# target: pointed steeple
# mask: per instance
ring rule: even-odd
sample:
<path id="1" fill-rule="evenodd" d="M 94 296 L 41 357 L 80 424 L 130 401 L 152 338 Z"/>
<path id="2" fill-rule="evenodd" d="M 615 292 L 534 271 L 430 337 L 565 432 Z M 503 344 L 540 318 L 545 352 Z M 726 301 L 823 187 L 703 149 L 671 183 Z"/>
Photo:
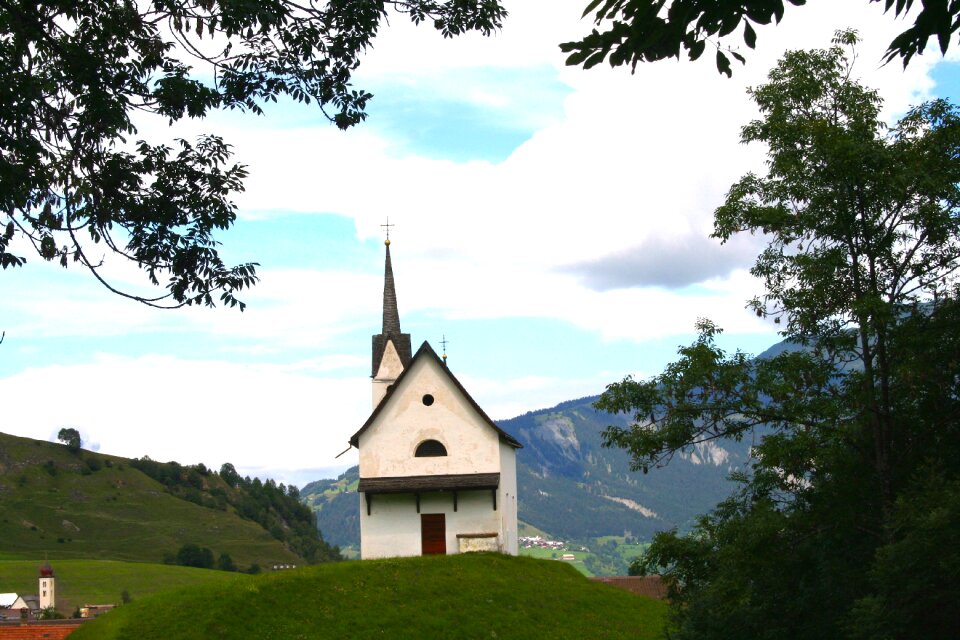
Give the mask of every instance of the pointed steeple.
<path id="1" fill-rule="evenodd" d="M 400 335 L 401 331 L 400 324 L 392 265 L 390 253 L 390 242 L 388 238 L 385 242 L 386 248 L 385 268 L 383 298 L 383 316 L 382 335 Z"/>
<path id="2" fill-rule="evenodd" d="M 372 377 L 377 378 L 388 342 L 392 342 L 403 367 L 407 366 L 411 358 L 411 346 L 410 335 L 401 332 L 394 277 L 390 252 L 390 241 L 388 237 L 385 241 L 386 250 L 385 255 L 385 262 L 383 300 L 383 321 L 381 334 L 373 335 L 372 346 Z"/>

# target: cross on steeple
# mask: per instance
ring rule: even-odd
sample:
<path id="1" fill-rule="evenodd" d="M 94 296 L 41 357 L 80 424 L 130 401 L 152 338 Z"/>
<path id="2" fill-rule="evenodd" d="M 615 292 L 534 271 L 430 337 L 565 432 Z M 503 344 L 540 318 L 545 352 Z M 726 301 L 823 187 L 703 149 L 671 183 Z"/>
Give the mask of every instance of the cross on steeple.
<path id="1" fill-rule="evenodd" d="M 397 225 L 389 223 L 389 215 L 386 219 L 386 224 L 379 225 L 384 228 L 385 228 L 386 234 L 385 244 L 389 246 L 390 242 L 390 227 Z"/>
<path id="2" fill-rule="evenodd" d="M 443 351 L 442 358 L 444 362 L 445 364 L 447 360 L 447 358 L 446 347 L 448 343 L 448 341 L 445 336 L 445 334 L 444 333 L 442 339 L 440 342 Z"/>

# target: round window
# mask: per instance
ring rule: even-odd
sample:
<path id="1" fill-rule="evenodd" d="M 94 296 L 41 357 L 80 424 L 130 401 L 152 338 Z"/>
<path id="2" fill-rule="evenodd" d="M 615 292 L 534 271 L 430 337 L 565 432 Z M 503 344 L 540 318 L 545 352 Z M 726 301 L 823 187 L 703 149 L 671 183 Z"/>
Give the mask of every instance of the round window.
<path id="1" fill-rule="evenodd" d="M 426 394 L 422 397 L 422 401 L 425 406 L 431 406 L 434 402 L 434 397 L 430 394 Z"/>

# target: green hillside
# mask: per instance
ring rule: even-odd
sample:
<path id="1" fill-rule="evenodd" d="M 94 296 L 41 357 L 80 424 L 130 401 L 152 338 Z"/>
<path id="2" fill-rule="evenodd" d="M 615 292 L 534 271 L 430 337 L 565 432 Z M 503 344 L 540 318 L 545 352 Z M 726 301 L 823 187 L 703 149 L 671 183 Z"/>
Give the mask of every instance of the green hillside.
<path id="1" fill-rule="evenodd" d="M 663 637 L 665 604 L 587 580 L 564 563 L 490 554 L 454 555 L 330 564 L 252 577 L 228 584 L 200 585 L 137 600 L 80 628 L 70 640 L 194 640 L 198 638 L 263 639 L 383 638 L 618 639 L 644 640 Z"/>
<path id="2" fill-rule="evenodd" d="M 317 525 L 326 540 L 341 547 L 359 548 L 360 530 L 360 501 L 357 492 L 359 481 L 359 467 L 353 466 L 334 480 L 324 479 L 306 484 L 301 491 L 301 500 L 316 513 Z"/>
<path id="3" fill-rule="evenodd" d="M 70 615 L 76 607 L 88 604 L 121 604 L 124 591 L 133 601 L 160 592 L 198 584 L 218 583 L 252 577 L 241 574 L 169 565 L 96 560 L 57 560 L 51 564 L 55 570 L 57 591 L 57 610 L 66 615 Z M 37 593 L 38 562 L 25 560 L 0 561 L 0 592 Z"/>
<path id="4" fill-rule="evenodd" d="M 269 491 L 280 492 L 278 488 L 258 484 L 257 491 L 243 486 L 242 480 L 230 484 L 218 475 L 202 468 L 143 460 L 137 461 L 80 450 L 75 453 L 63 445 L 0 434 L 0 559 L 104 559 L 159 563 L 172 556 L 185 544 L 192 543 L 209 548 L 215 556 L 227 553 L 239 569 L 276 563 L 305 563 L 292 532 L 300 525 L 290 514 L 279 513 L 275 505 L 264 497 Z M 146 464 L 146 469 L 163 483 L 134 467 Z M 322 546 L 311 521 L 308 527 Z M 175 477 L 161 477 L 172 470 Z M 286 501 L 298 508 L 295 500 Z"/>

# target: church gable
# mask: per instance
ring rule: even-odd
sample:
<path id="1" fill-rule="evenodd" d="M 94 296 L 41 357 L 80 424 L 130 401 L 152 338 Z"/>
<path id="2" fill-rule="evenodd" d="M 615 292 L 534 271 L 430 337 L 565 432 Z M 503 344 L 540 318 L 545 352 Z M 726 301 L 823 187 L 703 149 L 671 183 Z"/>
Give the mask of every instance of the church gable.
<path id="1" fill-rule="evenodd" d="M 501 433 L 477 407 L 429 346 L 425 343 L 363 428 L 350 441 L 360 449 L 360 476 L 369 477 L 493 473 L 500 471 L 499 448 Z"/>

